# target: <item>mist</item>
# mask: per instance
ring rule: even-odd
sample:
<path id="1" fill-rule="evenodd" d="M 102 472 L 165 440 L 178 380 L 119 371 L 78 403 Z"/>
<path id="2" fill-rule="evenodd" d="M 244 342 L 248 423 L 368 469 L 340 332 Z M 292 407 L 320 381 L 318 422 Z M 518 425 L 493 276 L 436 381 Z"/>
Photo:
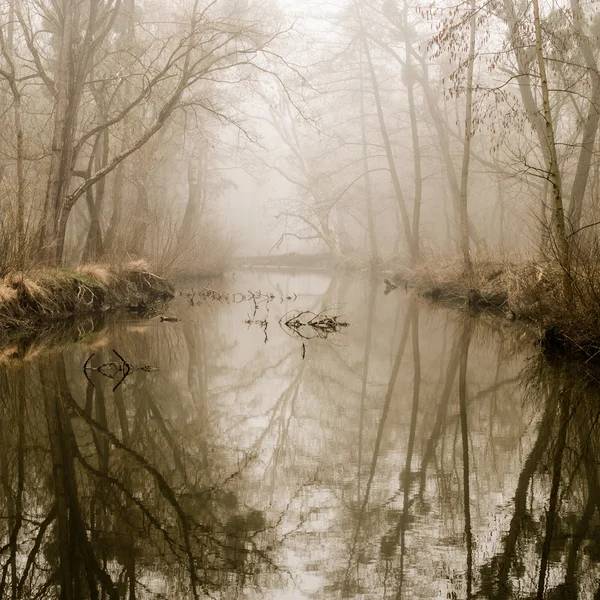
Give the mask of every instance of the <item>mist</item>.
<path id="1" fill-rule="evenodd" d="M 426 598 L 479 599 L 600 600 L 600 200 L 600 10 L 595 2 L 545 0 L 0 0 L 0 599 L 115 600 L 201 598 L 275 600 Z"/>
<path id="2" fill-rule="evenodd" d="M 292 253 L 322 253 L 368 265 L 392 259 L 414 266 L 442 255 L 467 261 L 495 258 L 510 260 L 553 255 L 564 262 L 572 238 L 595 237 L 599 170 L 596 158 L 598 74 L 595 49 L 596 15 L 594 7 L 570 3 L 535 6 L 510 0 L 471 4 L 376 2 L 142 2 L 114 0 L 110 2 L 3 3 L 1 37 L 1 148 L 2 254 L 5 269 L 32 263 L 74 264 L 126 256 L 147 259 L 161 272 L 174 268 L 197 273 L 235 257 Z"/>

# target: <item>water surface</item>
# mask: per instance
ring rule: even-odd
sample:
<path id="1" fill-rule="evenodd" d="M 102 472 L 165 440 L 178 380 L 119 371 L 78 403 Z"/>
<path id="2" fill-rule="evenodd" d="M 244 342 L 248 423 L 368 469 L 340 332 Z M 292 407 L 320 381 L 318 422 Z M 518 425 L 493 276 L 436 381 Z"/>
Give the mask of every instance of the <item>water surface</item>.
<path id="1" fill-rule="evenodd" d="M 79 343 L 3 349 L 1 370 L 0 504 L 1 598 L 257 598 L 274 599 L 345 598 L 600 598 L 599 390 L 592 369 L 548 363 L 520 341 L 518 329 L 426 305 L 399 291 L 384 296 L 382 284 L 362 276 L 323 273 L 239 272 L 209 284 L 218 292 L 208 298 L 202 282 L 186 284 L 168 310 L 179 322 L 139 319 L 77 327 Z M 301 337 L 278 323 L 291 310 L 324 311 L 350 324 L 329 336 L 304 330 Z M 125 379 L 115 349 L 133 368 Z"/>

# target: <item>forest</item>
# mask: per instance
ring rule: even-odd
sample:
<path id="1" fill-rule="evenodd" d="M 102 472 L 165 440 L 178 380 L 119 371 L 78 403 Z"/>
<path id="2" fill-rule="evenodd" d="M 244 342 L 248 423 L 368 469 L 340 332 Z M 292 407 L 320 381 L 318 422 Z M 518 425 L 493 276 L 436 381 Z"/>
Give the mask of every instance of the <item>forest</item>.
<path id="1" fill-rule="evenodd" d="M 539 318 L 552 313 L 553 332 L 575 326 L 580 347 L 596 318 L 600 289 L 597 270 L 599 165 L 598 146 L 600 83 L 598 40 L 600 22 L 594 3 L 503 0 L 452 2 L 337 1 L 332 3 L 259 1 L 4 0 L 0 15 L 0 269 L 5 276 L 41 268 L 145 260 L 157 274 L 219 272 L 245 251 L 230 217 L 241 207 L 267 214 L 268 225 L 251 235 L 275 239 L 264 252 L 322 252 L 343 266 L 385 268 L 429 295 L 464 299 L 501 308 L 510 316 Z M 250 180 L 257 194 L 244 194 Z"/>
<path id="2" fill-rule="evenodd" d="M 219 598 L 407 600 L 437 598 L 507 600 L 600 600 L 600 260 L 600 11 L 596 2 L 578 0 L 0 0 L 0 600 Z"/>

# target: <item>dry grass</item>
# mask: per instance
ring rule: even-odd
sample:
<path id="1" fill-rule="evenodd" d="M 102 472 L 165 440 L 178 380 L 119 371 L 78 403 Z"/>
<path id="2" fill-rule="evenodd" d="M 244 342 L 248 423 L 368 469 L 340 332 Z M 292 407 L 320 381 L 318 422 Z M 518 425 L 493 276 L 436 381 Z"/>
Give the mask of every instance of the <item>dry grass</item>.
<path id="1" fill-rule="evenodd" d="M 459 261 L 430 261 L 413 270 L 405 267 L 397 268 L 394 283 L 413 289 L 421 295 L 444 304 L 466 308 L 474 312 L 488 311 L 535 324 L 538 328 L 541 342 L 547 348 L 558 347 L 562 350 L 600 356 L 600 277 L 590 275 L 590 265 L 585 261 L 574 262 L 571 272 L 573 295 L 569 300 L 565 297 L 563 285 L 563 270 L 556 261 L 528 261 L 519 263 L 484 261 L 475 264 L 472 275 L 466 275 Z"/>
<path id="2" fill-rule="evenodd" d="M 37 302 L 41 304 L 49 299 L 49 295 L 48 291 L 43 288 L 36 282 L 29 278 L 22 279 L 22 286 L 24 291 L 28 297 Z"/>
<path id="3" fill-rule="evenodd" d="M 151 268 L 149 264 L 146 260 L 142 259 L 137 259 L 133 260 L 130 260 L 124 263 L 121 267 L 122 270 L 126 272 L 128 271 L 151 272 Z"/>
<path id="4" fill-rule="evenodd" d="M 552 263 L 527 262 L 519 264 L 488 261 L 476 263 L 470 275 L 465 274 L 459 261 L 450 262 L 431 262 L 423 264 L 416 269 L 400 268 L 394 278 L 396 283 L 406 285 L 424 296 L 449 303 L 468 305 L 472 308 L 504 310 L 522 318 L 531 318 L 558 301 L 562 296 L 562 272 Z"/>
<path id="5" fill-rule="evenodd" d="M 6 305 L 11 303 L 15 301 L 17 297 L 17 290 L 3 280 L 0 280 L 0 305 Z"/>
<path id="6" fill-rule="evenodd" d="M 107 266 L 98 264 L 87 264 L 79 266 L 75 269 L 75 273 L 96 281 L 104 286 L 108 286 L 115 280 L 115 274 L 111 272 Z"/>
<path id="7" fill-rule="evenodd" d="M 26 274 L 16 271 L 7 274 L 0 282 L 0 336 L 15 330 L 29 331 L 54 320 L 122 308 L 147 308 L 154 303 L 172 298 L 172 288 L 166 281 L 147 271 L 147 265 L 142 261 L 136 261 L 117 268 L 100 265 L 84 265 L 72 271 L 55 269 L 31 271 Z"/>

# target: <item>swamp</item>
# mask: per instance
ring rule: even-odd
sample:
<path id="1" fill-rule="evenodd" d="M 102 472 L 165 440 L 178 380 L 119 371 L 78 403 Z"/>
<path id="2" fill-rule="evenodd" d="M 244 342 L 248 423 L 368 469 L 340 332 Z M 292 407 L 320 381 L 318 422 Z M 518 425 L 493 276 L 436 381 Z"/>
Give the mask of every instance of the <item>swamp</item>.
<path id="1" fill-rule="evenodd" d="M 600 600 L 600 2 L 590 0 L 0 0 L 0 600 Z"/>
<path id="2" fill-rule="evenodd" d="M 577 598 L 593 600 L 600 597 L 600 471 L 597 459 L 600 441 L 600 385 L 593 364 L 552 363 L 532 344 L 526 331 L 499 319 L 486 319 L 435 305 L 398 289 L 386 295 L 382 279 L 327 271 L 263 269 L 232 272 L 211 282 L 187 282 L 164 310 L 170 317 L 89 317 L 61 336 L 50 331 L 2 348 L 0 370 L 2 414 L 0 442 L 1 598 L 244 598 L 294 600 L 318 598 Z M 289 335 L 289 315 L 320 315 L 325 311 L 329 334 Z"/>

